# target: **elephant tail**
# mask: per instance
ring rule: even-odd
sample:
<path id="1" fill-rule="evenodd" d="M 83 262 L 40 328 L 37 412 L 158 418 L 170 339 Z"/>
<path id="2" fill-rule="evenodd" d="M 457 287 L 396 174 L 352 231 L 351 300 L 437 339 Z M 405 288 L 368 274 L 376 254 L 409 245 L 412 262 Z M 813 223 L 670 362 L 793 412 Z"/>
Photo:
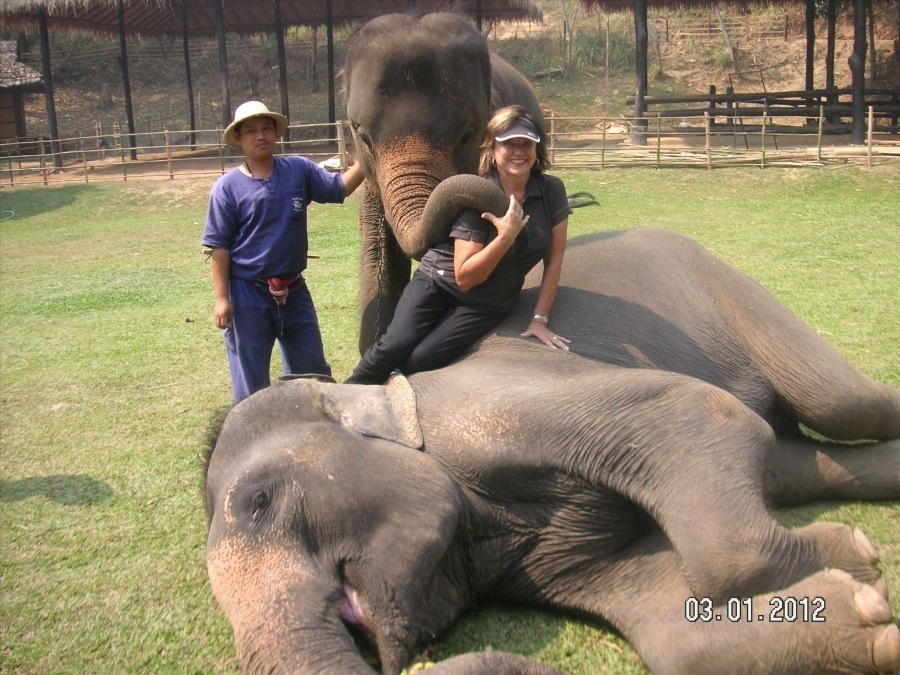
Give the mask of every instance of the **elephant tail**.
<path id="1" fill-rule="evenodd" d="M 585 192 L 577 192 L 568 196 L 568 206 L 572 209 L 595 205 L 599 204 L 596 199 L 591 193 Z"/>

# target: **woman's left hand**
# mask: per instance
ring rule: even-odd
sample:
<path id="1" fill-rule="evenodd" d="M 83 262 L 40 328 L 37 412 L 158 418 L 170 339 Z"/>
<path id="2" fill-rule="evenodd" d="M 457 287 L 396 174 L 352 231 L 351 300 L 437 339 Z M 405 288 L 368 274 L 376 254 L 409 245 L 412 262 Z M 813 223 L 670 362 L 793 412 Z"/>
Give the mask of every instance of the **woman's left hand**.
<path id="1" fill-rule="evenodd" d="M 520 335 L 523 337 L 535 337 L 549 347 L 566 351 L 570 351 L 568 345 L 571 341 L 556 334 L 545 324 L 539 321 L 532 321 L 529 325 L 525 332 Z"/>

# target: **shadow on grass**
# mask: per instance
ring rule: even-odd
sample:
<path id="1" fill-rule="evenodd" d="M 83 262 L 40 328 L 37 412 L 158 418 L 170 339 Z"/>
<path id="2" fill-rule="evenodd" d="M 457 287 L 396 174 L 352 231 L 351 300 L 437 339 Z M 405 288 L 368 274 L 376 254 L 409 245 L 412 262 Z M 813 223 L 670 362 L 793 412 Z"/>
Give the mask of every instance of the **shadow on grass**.
<path id="1" fill-rule="evenodd" d="M 37 189 L 16 189 L 6 194 L 3 201 L 3 210 L 14 214 L 8 218 L 12 221 L 36 216 L 72 205 L 83 194 L 90 191 L 96 190 L 97 186 L 83 184 L 79 185 L 70 185 L 46 189 L 41 186 Z"/>
<path id="2" fill-rule="evenodd" d="M 44 496 L 58 503 L 69 506 L 84 506 L 108 500 L 114 495 L 113 489 L 106 483 L 97 481 L 86 475 L 54 475 L 27 478 L 16 481 L 0 481 L 0 503 L 16 502 L 35 496 Z"/>

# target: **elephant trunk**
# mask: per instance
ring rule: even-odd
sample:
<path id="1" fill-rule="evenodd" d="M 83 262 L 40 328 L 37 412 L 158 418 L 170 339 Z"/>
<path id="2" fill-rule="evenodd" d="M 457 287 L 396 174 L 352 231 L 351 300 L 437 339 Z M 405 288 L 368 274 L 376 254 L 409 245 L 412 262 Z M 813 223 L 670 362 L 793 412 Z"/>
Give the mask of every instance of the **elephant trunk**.
<path id="1" fill-rule="evenodd" d="M 429 196 L 441 181 L 455 173 L 447 151 L 434 147 L 422 139 L 410 136 L 384 149 L 380 156 L 377 172 L 385 214 L 400 247 L 407 256 L 418 258 L 414 253 L 421 247 L 420 220 Z"/>
<path id="2" fill-rule="evenodd" d="M 411 256 L 418 259 L 430 248 L 436 244 L 449 239 L 450 230 L 458 214 L 464 209 L 472 208 L 482 212 L 489 212 L 499 217 L 506 213 L 510 200 L 499 186 L 486 179 L 475 175 L 461 174 L 446 179 L 439 184 L 431 194 L 423 210 L 419 231 L 420 240 Z"/>
<path id="3" fill-rule="evenodd" d="M 207 562 L 213 593 L 232 625 L 242 671 L 250 673 L 318 673 L 322 672 L 373 673 L 361 655 L 340 616 L 343 593 L 331 583 L 318 579 L 312 565 L 303 565 L 292 552 L 245 541 L 239 537 L 220 540 L 208 554 Z"/>
<path id="4" fill-rule="evenodd" d="M 459 213 L 466 208 L 473 208 L 482 212 L 487 211 L 500 216 L 507 211 L 508 199 L 500 188 L 485 179 L 473 175 L 459 174 L 448 153 L 425 145 L 422 141 L 407 138 L 384 153 L 385 157 L 400 159 L 383 162 L 379 168 L 385 214 L 392 227 L 396 240 L 406 255 L 417 260 L 431 247 L 449 238 L 450 227 Z"/>

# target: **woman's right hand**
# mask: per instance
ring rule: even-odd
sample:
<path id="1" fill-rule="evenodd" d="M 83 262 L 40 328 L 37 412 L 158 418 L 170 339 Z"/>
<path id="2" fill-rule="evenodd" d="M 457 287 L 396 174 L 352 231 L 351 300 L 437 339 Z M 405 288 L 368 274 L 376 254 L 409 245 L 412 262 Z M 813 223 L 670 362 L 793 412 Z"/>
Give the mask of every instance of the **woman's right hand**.
<path id="1" fill-rule="evenodd" d="M 531 216 L 524 216 L 524 212 L 522 206 L 518 202 L 513 195 L 510 195 L 510 202 L 507 212 L 501 218 L 489 213 L 483 213 L 482 218 L 492 223 L 498 232 L 498 237 L 506 236 L 515 239 L 528 222 Z"/>
<path id="2" fill-rule="evenodd" d="M 222 329 L 231 327 L 233 318 L 233 308 L 230 299 L 226 297 L 221 297 L 215 299 L 214 310 L 214 318 L 216 327 Z"/>

